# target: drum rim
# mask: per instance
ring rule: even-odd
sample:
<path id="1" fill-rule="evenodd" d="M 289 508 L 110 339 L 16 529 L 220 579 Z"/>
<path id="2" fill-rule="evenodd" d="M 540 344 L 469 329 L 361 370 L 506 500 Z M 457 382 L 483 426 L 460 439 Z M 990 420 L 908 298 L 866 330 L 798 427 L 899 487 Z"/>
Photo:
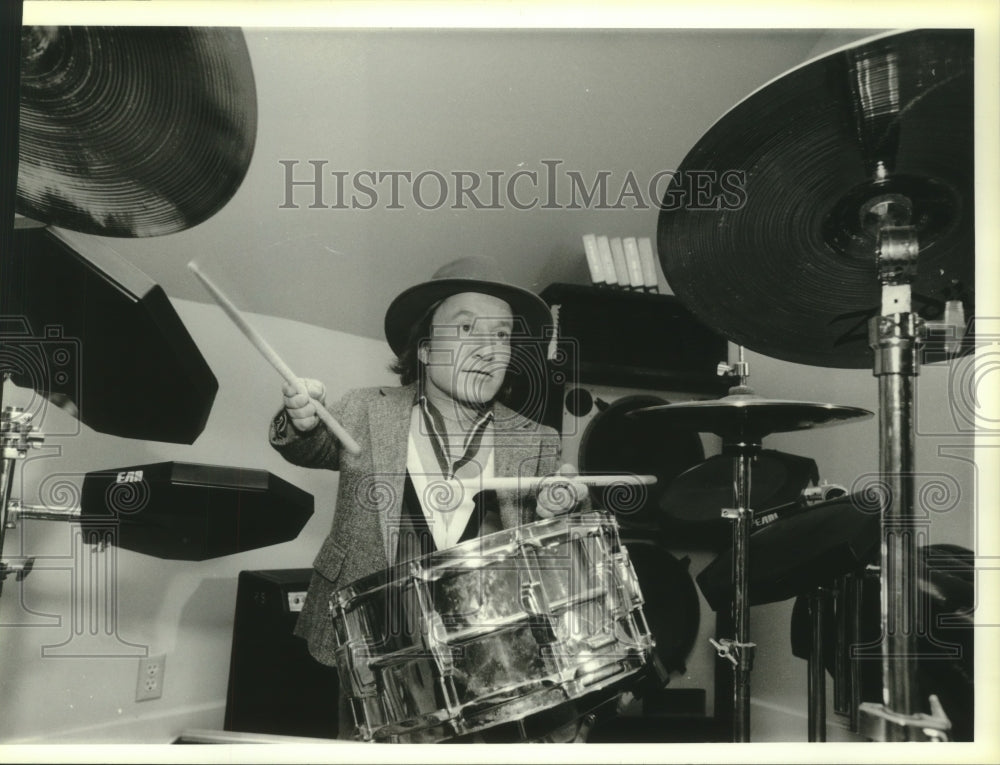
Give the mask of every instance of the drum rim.
<path id="1" fill-rule="evenodd" d="M 417 578 L 430 580 L 434 577 L 422 576 L 420 572 L 433 571 L 437 568 L 452 570 L 461 566 L 463 562 L 470 564 L 508 556 L 510 550 L 522 544 L 531 544 L 538 541 L 538 537 L 553 536 L 565 529 L 578 528 L 601 529 L 611 526 L 617 539 L 620 533 L 620 526 L 612 514 L 602 510 L 594 510 L 581 513 L 573 513 L 535 521 L 507 528 L 405 561 L 360 577 L 334 591 L 334 602 L 345 608 L 354 601 L 379 588 Z M 525 529 L 538 533 L 525 535 Z M 474 551 L 480 551 L 476 556 L 468 554 Z"/>

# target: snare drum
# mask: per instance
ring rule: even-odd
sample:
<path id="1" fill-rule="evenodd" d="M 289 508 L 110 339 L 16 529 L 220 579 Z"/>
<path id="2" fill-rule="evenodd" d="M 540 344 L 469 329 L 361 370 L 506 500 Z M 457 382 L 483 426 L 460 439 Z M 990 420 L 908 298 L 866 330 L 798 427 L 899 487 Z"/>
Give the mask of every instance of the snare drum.
<path id="1" fill-rule="evenodd" d="M 643 600 L 627 550 L 620 542 L 617 523 L 611 514 L 592 512 L 544 520 L 481 537 L 360 579 L 336 593 L 333 603 L 338 671 L 354 715 L 357 736 L 365 741 L 438 742 L 515 721 L 571 701 L 586 712 L 586 699 L 615 688 L 645 668 L 654 643 L 642 609 Z"/>

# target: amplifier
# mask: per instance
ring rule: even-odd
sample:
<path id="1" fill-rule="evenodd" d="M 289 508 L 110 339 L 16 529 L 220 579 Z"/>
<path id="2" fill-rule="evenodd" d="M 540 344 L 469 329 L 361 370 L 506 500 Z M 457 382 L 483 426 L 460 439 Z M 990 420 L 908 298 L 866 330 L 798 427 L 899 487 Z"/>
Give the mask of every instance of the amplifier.
<path id="1" fill-rule="evenodd" d="M 338 733 L 338 677 L 336 669 L 316 661 L 308 652 L 305 640 L 292 634 L 303 603 L 312 569 L 241 571 L 238 582 L 224 730 L 320 738 L 336 738 Z"/>

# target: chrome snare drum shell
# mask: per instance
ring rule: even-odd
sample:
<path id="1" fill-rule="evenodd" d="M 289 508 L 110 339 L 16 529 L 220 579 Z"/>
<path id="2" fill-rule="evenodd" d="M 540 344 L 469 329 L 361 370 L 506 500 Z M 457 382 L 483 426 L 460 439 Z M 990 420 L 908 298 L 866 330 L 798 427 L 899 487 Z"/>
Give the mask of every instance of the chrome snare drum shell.
<path id="1" fill-rule="evenodd" d="M 620 542 L 616 519 L 606 512 L 589 512 L 543 520 L 487 535 L 362 578 L 336 592 L 333 608 L 341 684 L 350 699 L 359 739 L 379 741 L 429 742 L 453 739 L 575 701 L 584 714 L 589 699 L 623 684 L 644 668 L 655 646 L 642 609 L 642 595 L 626 549 Z"/>

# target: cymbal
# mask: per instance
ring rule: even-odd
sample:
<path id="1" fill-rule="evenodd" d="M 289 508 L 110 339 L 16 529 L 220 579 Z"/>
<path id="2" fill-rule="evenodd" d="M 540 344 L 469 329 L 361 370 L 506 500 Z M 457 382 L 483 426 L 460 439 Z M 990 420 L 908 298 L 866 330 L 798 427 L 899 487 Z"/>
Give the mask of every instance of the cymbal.
<path id="1" fill-rule="evenodd" d="M 720 454 L 712 457 L 678 475 L 660 496 L 659 507 L 666 515 L 677 520 L 693 522 L 710 522 L 729 525 L 729 521 L 722 519 L 720 512 L 723 507 L 731 507 L 734 501 L 733 481 L 735 457 Z M 752 476 L 749 500 L 749 506 L 757 510 L 763 510 L 797 500 L 810 482 L 819 483 L 818 467 L 813 459 L 773 450 L 763 450 L 756 454 L 751 466 Z"/>
<path id="2" fill-rule="evenodd" d="M 805 430 L 873 417 L 873 412 L 859 408 L 822 403 L 785 400 L 769 400 L 753 394 L 738 393 L 714 400 L 691 401 L 650 407 L 634 410 L 628 416 L 652 419 L 666 425 L 713 433 L 724 438 L 757 439 L 772 433 Z"/>
<path id="3" fill-rule="evenodd" d="M 241 185 L 250 162 L 256 135 L 257 109 L 254 79 L 244 37 L 239 29 L 163 27 L 23 27 L 20 114 L 20 156 L 16 209 L 19 214 L 50 224 L 90 234 L 121 237 L 146 237 L 172 233 L 194 226 L 221 210 Z"/>
<path id="4" fill-rule="evenodd" d="M 884 35 L 804 64 L 750 94 L 713 125 L 683 160 L 665 193 L 658 221 L 658 250 L 663 270 L 673 292 L 699 319 L 730 340 L 762 354 L 789 361 L 826 367 L 871 368 L 874 360 L 867 338 L 867 319 L 881 312 L 881 294 L 875 250 L 880 223 L 915 226 L 919 245 L 918 269 L 912 286 L 913 310 L 929 321 L 942 317 L 946 300 L 961 300 L 967 321 L 975 314 L 975 300 L 972 30 L 937 29 Z"/>

